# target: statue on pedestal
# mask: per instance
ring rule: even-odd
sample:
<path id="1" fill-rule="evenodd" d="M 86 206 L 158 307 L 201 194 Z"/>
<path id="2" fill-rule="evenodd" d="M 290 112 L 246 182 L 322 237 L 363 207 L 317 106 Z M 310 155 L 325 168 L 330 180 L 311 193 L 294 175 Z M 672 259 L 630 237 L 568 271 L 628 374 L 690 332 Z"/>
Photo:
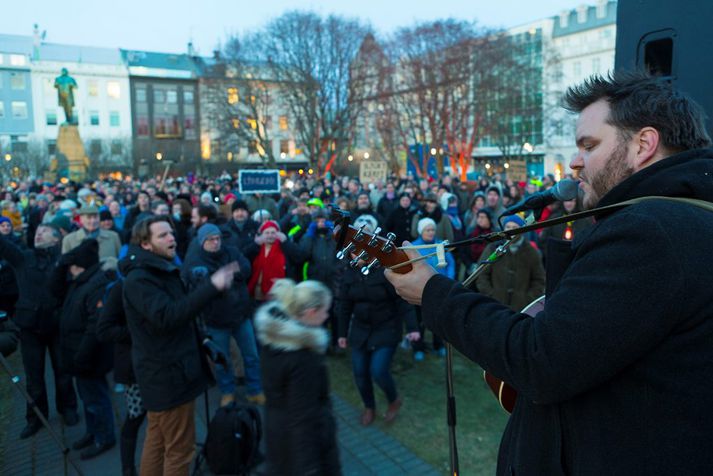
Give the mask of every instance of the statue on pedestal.
<path id="1" fill-rule="evenodd" d="M 65 112 L 66 124 L 77 124 L 77 118 L 73 116 L 73 108 L 75 104 L 74 99 L 73 90 L 77 88 L 77 83 L 68 73 L 67 68 L 62 68 L 61 75 L 55 78 L 54 86 L 58 91 L 58 102 Z"/>

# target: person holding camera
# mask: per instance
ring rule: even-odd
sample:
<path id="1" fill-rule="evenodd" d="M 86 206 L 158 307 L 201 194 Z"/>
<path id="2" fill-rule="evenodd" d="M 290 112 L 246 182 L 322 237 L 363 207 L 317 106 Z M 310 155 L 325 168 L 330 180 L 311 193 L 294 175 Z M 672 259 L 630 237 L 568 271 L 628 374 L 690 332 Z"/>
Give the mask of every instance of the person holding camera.
<path id="1" fill-rule="evenodd" d="M 238 267 L 234 262 L 222 266 L 200 285 L 188 293 L 181 279 L 180 270 L 173 262 L 176 252 L 176 241 L 168 216 L 152 216 L 137 223 L 132 233 L 133 248 L 128 260 L 122 261 L 120 271 L 125 277 L 123 284 L 123 299 L 126 317 L 132 341 L 132 361 L 136 378 L 148 416 L 148 427 L 141 460 L 140 475 L 164 474 L 188 475 L 194 452 L 195 437 L 194 400 L 213 383 L 205 352 L 216 362 L 225 362 L 225 357 L 209 339 L 203 339 L 194 320 L 206 306 L 232 285 Z"/>

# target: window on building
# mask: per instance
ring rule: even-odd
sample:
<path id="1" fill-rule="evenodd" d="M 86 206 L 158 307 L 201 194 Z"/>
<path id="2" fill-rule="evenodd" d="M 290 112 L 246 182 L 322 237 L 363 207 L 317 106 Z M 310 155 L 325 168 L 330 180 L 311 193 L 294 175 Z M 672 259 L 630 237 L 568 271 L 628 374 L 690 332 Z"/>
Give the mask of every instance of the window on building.
<path id="1" fill-rule="evenodd" d="M 195 115 L 186 113 L 184 116 L 184 137 L 187 139 L 196 139 L 197 135 L 196 130 L 195 119 Z"/>
<path id="2" fill-rule="evenodd" d="M 166 95 L 164 90 L 159 88 L 155 88 L 153 92 L 154 99 L 154 103 L 161 104 L 166 102 Z"/>
<path id="3" fill-rule="evenodd" d="M 0 54 L 0 65 L 2 65 L 4 60 L 4 55 L 2 54 Z"/>
<path id="4" fill-rule="evenodd" d="M 109 114 L 109 123 L 110 127 L 119 127 L 120 125 L 120 115 L 118 111 L 110 111 Z"/>
<path id="5" fill-rule="evenodd" d="M 256 140 L 252 140 L 248 142 L 248 154 L 256 154 L 257 152 L 257 142 Z"/>
<path id="6" fill-rule="evenodd" d="M 592 73 L 596 74 L 600 72 L 601 64 L 600 58 L 593 58 L 592 61 Z"/>
<path id="7" fill-rule="evenodd" d="M 574 77 L 575 80 L 579 80 L 581 76 L 582 73 L 581 68 L 581 64 L 579 61 L 575 61 L 572 66 L 573 73 Z"/>
<path id="8" fill-rule="evenodd" d="M 121 155 L 123 152 L 123 145 L 121 141 L 119 140 L 113 140 L 111 143 L 111 154 L 114 155 Z"/>
<path id="9" fill-rule="evenodd" d="M 95 139 L 94 139 L 90 141 L 90 155 L 95 157 L 101 155 L 102 151 L 102 144 L 101 140 Z"/>
<path id="10" fill-rule="evenodd" d="M 12 111 L 12 115 L 13 119 L 26 119 L 28 116 L 28 112 L 27 103 L 23 101 L 13 101 L 11 104 Z"/>
<path id="11" fill-rule="evenodd" d="M 46 144 L 47 148 L 47 154 L 51 156 L 56 154 L 56 140 L 47 140 Z"/>
<path id="12" fill-rule="evenodd" d="M 28 140 L 27 136 L 11 135 L 11 153 L 26 153 L 28 150 Z"/>
<path id="13" fill-rule="evenodd" d="M 46 125 L 57 125 L 57 115 L 56 111 L 47 111 L 46 114 Z"/>
<path id="14" fill-rule="evenodd" d="M 235 129 L 239 129 L 240 127 L 240 120 L 237 118 L 233 117 L 231 120 L 231 124 L 234 130 Z"/>
<path id="15" fill-rule="evenodd" d="M 107 84 L 107 94 L 110 98 L 115 99 L 120 99 L 121 95 L 121 89 L 120 85 L 118 81 L 108 81 Z"/>
<path id="16" fill-rule="evenodd" d="M 280 140 L 280 154 L 289 154 L 289 140 Z"/>
<path id="17" fill-rule="evenodd" d="M 149 126 L 149 119 L 148 115 L 137 115 L 136 120 L 137 124 L 136 129 L 137 136 L 142 137 L 147 137 L 150 135 Z"/>
<path id="18" fill-rule="evenodd" d="M 250 117 L 249 116 L 246 120 L 247 124 L 249 125 L 251 129 L 256 130 L 257 128 L 257 122 L 254 118 Z"/>
<path id="19" fill-rule="evenodd" d="M 10 55 L 10 65 L 15 66 L 25 66 L 26 64 L 26 57 L 23 55 Z"/>
<path id="20" fill-rule="evenodd" d="M 264 126 L 266 130 L 271 130 L 272 126 L 272 117 L 271 115 L 267 115 L 263 117 L 264 122 Z"/>
<path id="21" fill-rule="evenodd" d="M 143 103 L 145 103 L 147 98 L 146 88 L 144 87 L 137 87 L 135 91 L 136 98 L 136 102 Z"/>
<path id="22" fill-rule="evenodd" d="M 194 102 L 194 91 L 184 90 L 183 94 L 184 96 L 184 104 L 193 104 Z"/>
<path id="23" fill-rule="evenodd" d="M 227 99 L 229 104 L 236 104 L 239 100 L 239 96 L 238 89 L 233 87 L 227 89 Z"/>
<path id="24" fill-rule="evenodd" d="M 95 126 L 99 126 L 100 122 L 99 116 L 99 112 L 97 111 L 89 111 L 90 123 L 90 125 Z"/>
<path id="25" fill-rule="evenodd" d="M 168 90 L 166 93 L 167 103 L 172 104 L 176 104 L 177 102 L 178 95 L 176 90 Z"/>
<path id="26" fill-rule="evenodd" d="M 10 74 L 10 81 L 11 89 L 16 90 L 24 90 L 26 86 L 25 73 L 14 72 Z"/>
<path id="27" fill-rule="evenodd" d="M 279 129 L 282 130 L 287 130 L 288 128 L 288 116 L 284 115 L 280 115 L 282 116 L 279 116 Z"/>
<path id="28" fill-rule="evenodd" d="M 99 90 L 98 81 L 94 80 L 89 80 L 87 83 L 87 91 L 89 96 L 92 97 L 97 97 L 99 92 Z"/>
<path id="29" fill-rule="evenodd" d="M 0 101 L 0 119 L 3 119 L 5 117 L 4 106 L 4 102 Z"/>

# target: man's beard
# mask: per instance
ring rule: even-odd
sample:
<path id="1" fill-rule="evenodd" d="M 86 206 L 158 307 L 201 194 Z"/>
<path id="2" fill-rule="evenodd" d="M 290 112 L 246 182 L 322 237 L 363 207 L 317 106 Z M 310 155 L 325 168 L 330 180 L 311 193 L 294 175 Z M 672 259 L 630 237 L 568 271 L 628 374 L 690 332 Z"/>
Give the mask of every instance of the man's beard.
<path id="1" fill-rule="evenodd" d="M 585 181 L 589 186 L 590 191 L 584 195 L 583 206 L 585 210 L 591 209 L 597 206 L 602 197 L 614 187 L 627 178 L 634 174 L 634 168 L 628 165 L 626 161 L 628 152 L 627 142 L 620 139 L 617 146 L 610 156 L 605 166 L 596 176 L 590 177 L 586 177 L 586 170 L 585 173 Z"/>

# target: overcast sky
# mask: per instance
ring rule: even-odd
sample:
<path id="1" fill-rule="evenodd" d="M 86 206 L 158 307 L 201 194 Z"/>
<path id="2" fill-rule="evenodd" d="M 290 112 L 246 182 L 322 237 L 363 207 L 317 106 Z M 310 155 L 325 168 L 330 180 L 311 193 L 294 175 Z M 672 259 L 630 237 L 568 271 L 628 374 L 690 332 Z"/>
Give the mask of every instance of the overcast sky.
<path id="1" fill-rule="evenodd" d="M 190 38 L 201 54 L 208 55 L 229 33 L 239 33 L 257 28 L 287 10 L 311 10 L 324 15 L 332 13 L 361 19 L 371 24 L 377 31 L 385 33 L 420 21 L 451 17 L 477 21 L 481 26 L 496 27 L 510 27 L 554 15 L 582 4 L 582 0 L 323 0 L 232 0 L 90 0 L 3 0 L 0 18 L 0 33 L 31 35 L 33 23 L 38 23 L 41 30 L 46 30 L 48 42 L 168 52 L 184 52 Z"/>

